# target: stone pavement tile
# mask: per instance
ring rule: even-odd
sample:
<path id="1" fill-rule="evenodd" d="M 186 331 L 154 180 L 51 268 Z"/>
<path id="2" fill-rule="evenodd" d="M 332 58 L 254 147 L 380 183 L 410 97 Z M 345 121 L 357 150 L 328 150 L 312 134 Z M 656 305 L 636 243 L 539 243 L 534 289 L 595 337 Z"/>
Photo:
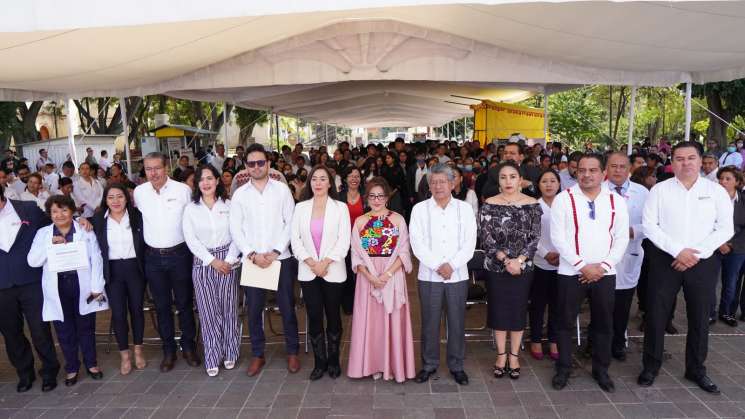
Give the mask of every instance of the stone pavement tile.
<path id="1" fill-rule="evenodd" d="M 639 403 L 630 404 L 624 403 L 615 404 L 616 409 L 620 412 L 623 417 L 629 419 L 648 419 L 654 418 L 653 414 L 649 410 L 645 404 Z"/>
<path id="2" fill-rule="evenodd" d="M 553 406 L 540 405 L 536 405 L 528 406 L 524 405 L 523 407 L 529 419 L 552 419 L 559 418 Z"/>
<path id="3" fill-rule="evenodd" d="M 514 391 L 531 391 L 540 388 L 539 379 L 535 375 L 529 374 L 526 375 L 522 370 L 520 379 L 516 380 L 509 380 L 511 383 Z"/>
<path id="4" fill-rule="evenodd" d="M 680 403 L 675 403 L 678 408 L 689 418 L 712 418 L 717 416 L 713 411 L 707 408 L 704 404 L 697 402 L 684 402 Z"/>
<path id="5" fill-rule="evenodd" d="M 728 402 L 724 401 L 722 402 L 707 402 L 705 403 L 707 407 L 715 412 L 719 417 L 734 418 L 740 418 L 745 417 L 745 412 L 739 408 L 735 402 Z"/>
<path id="6" fill-rule="evenodd" d="M 315 393 L 321 393 L 325 394 L 334 392 L 335 382 L 331 379 L 327 377 L 318 380 L 311 383 L 308 387 L 307 392 L 308 394 Z"/>
<path id="7" fill-rule="evenodd" d="M 155 409 L 149 408 L 141 408 L 131 408 L 125 412 L 122 418 L 125 419 L 146 419 L 150 417 L 154 413 Z"/>
<path id="8" fill-rule="evenodd" d="M 429 394 L 404 394 L 404 403 L 407 409 L 433 409 L 433 403 L 432 401 L 433 395 Z"/>
<path id="9" fill-rule="evenodd" d="M 720 389 L 723 395 L 725 395 L 727 399 L 734 401 L 745 401 L 745 388 L 738 386 L 720 386 Z"/>
<path id="10" fill-rule="evenodd" d="M 353 380 L 355 381 L 347 380 L 338 380 L 333 389 L 333 393 L 338 394 L 363 395 L 374 393 L 375 383 L 373 380 L 365 379 Z"/>
<path id="11" fill-rule="evenodd" d="M 514 388 L 510 382 L 511 380 L 503 378 L 501 379 L 490 378 L 486 380 L 486 385 L 490 393 L 503 392 L 514 392 Z"/>
<path id="12" fill-rule="evenodd" d="M 144 394 L 140 395 L 137 401 L 136 407 L 145 408 L 149 408 L 156 409 L 160 407 L 165 397 L 161 395 L 153 394 Z"/>
<path id="13" fill-rule="evenodd" d="M 658 418 L 680 418 L 686 416 L 674 403 L 670 402 L 663 402 L 661 403 L 647 403 L 645 404 L 648 410 L 652 413 L 653 417 Z"/>
<path id="14" fill-rule="evenodd" d="M 221 396 L 212 394 L 208 395 L 197 394 L 192 398 L 187 407 L 190 409 L 193 408 L 211 408 L 215 406 L 220 397 Z"/>
<path id="15" fill-rule="evenodd" d="M 611 402 L 606 396 L 606 393 L 600 390 L 581 390 L 573 392 L 577 395 L 578 404 L 579 403 L 583 405 L 606 404 Z"/>
<path id="16" fill-rule="evenodd" d="M 299 409 L 297 408 L 274 408 L 269 412 L 268 419 L 297 419 Z"/>
<path id="17" fill-rule="evenodd" d="M 405 413 L 405 409 L 385 408 L 383 409 L 373 409 L 372 414 L 373 419 L 403 419 Z"/>
<path id="18" fill-rule="evenodd" d="M 136 406 L 138 401 L 141 396 L 140 394 L 123 394 L 112 398 L 112 400 L 105 407 L 122 408 L 128 408 L 134 406 Z M 87 405 L 87 403 L 84 403 L 83 406 Z"/>
<path id="19" fill-rule="evenodd" d="M 299 410 L 298 415 L 298 419 L 325 419 L 329 415 L 330 409 L 328 408 L 304 408 L 304 407 Z"/>
<path id="20" fill-rule="evenodd" d="M 642 403 L 654 403 L 669 402 L 670 400 L 664 394 L 661 389 L 649 388 L 643 388 L 638 387 L 632 390 Z"/>
<path id="21" fill-rule="evenodd" d="M 179 419 L 203 419 L 207 417 L 211 412 L 212 408 L 206 408 L 187 407 L 183 411 L 179 417 Z"/>
<path id="22" fill-rule="evenodd" d="M 520 392 L 516 393 L 521 402 L 523 406 L 545 406 L 551 403 L 548 397 L 545 392 L 539 391 L 529 391 L 525 392 Z"/>
<path id="23" fill-rule="evenodd" d="M 405 402 L 404 404 L 405 396 L 402 394 L 374 394 L 373 401 L 373 409 L 402 409 L 406 407 Z"/>
<path id="24" fill-rule="evenodd" d="M 128 383 L 122 382 L 108 382 L 101 384 L 94 394 L 113 394 L 111 395 L 121 394 L 126 387 L 127 387 Z"/>
<path id="25" fill-rule="evenodd" d="M 436 383 L 432 382 L 430 386 L 432 393 L 459 393 L 459 386 L 453 382 L 454 383 L 442 382 Z"/>
<path id="26" fill-rule="evenodd" d="M 615 393 L 606 394 L 606 397 L 613 403 L 619 403 L 636 404 L 642 402 L 635 392 L 631 390 L 627 389 L 621 389 L 617 388 Z"/>
<path id="27" fill-rule="evenodd" d="M 304 397 L 301 404 L 302 408 L 330 408 L 332 395 L 330 394 L 323 394 L 307 393 Z"/>
<path id="28" fill-rule="evenodd" d="M 161 407 L 156 410 L 151 417 L 151 419 L 174 419 L 178 418 L 182 411 L 184 410 L 183 407 Z"/>
<path id="29" fill-rule="evenodd" d="M 128 409 L 126 408 L 108 408 L 108 407 L 98 411 L 98 413 L 93 417 L 96 418 L 106 419 L 115 418 L 119 418 L 123 416 Z"/>
<path id="30" fill-rule="evenodd" d="M 610 404 L 606 405 L 594 405 L 591 409 L 586 406 L 568 405 L 562 405 L 554 406 L 560 418 L 577 419 L 595 419 L 600 418 L 607 419 L 620 418 L 622 417 L 613 405 Z"/>
<path id="31" fill-rule="evenodd" d="M 547 391 L 546 393 L 552 404 L 557 405 L 571 405 L 578 406 L 579 402 L 578 396 L 576 391 L 566 390 L 567 389 L 559 391 Z"/>
<path id="32" fill-rule="evenodd" d="M 203 384 L 199 390 L 197 394 L 204 395 L 222 395 L 231 384 L 230 382 L 220 381 L 211 381 Z"/>
<path id="33" fill-rule="evenodd" d="M 307 381 L 301 381 L 297 382 L 286 382 L 280 387 L 279 394 L 305 394 L 306 391 L 309 385 Z"/>
<path id="34" fill-rule="evenodd" d="M 275 399 L 273 406 L 273 408 L 300 408 L 303 398 L 303 394 L 278 394 Z"/>
<path id="35" fill-rule="evenodd" d="M 41 417 L 48 409 L 27 409 L 0 409 L 0 418 L 4 418 L 11 417 L 15 419 L 31 419 Z"/>
<path id="36" fill-rule="evenodd" d="M 267 408 L 271 407 L 277 395 L 270 393 L 261 393 L 253 392 L 248 398 L 245 403 L 243 407 Z"/>
<path id="37" fill-rule="evenodd" d="M 154 382 L 147 390 L 146 394 L 163 395 L 169 395 L 177 387 L 178 383 L 172 382 Z"/>
<path id="38" fill-rule="evenodd" d="M 41 396 L 30 394 L 17 394 L 15 388 L 13 388 L 11 394 L 5 393 L 0 395 L 0 407 L 8 409 L 20 409 L 26 407 L 34 407 L 29 405 Z"/>
<path id="39" fill-rule="evenodd" d="M 265 419 L 269 413 L 269 409 L 245 408 L 243 408 L 238 415 L 238 418 L 243 419 Z"/>
<path id="40" fill-rule="evenodd" d="M 460 408 L 434 408 L 434 419 L 464 419 L 466 418 L 464 409 Z"/>
<path id="41" fill-rule="evenodd" d="M 445 393 L 441 394 L 432 394 L 432 406 L 435 408 L 460 408 L 464 407 L 464 406 L 459 393 Z"/>
<path id="42" fill-rule="evenodd" d="M 224 408 L 214 408 L 207 417 L 207 419 L 232 419 L 236 418 L 239 414 L 241 410 L 238 408 L 232 408 L 228 409 Z"/>
<path id="43" fill-rule="evenodd" d="M 83 407 L 92 408 L 104 408 L 114 399 L 114 395 L 104 394 L 92 394 L 87 398 Z"/>
<path id="44" fill-rule="evenodd" d="M 371 411 L 373 407 L 373 394 L 365 395 L 334 394 L 331 399 L 331 415 L 355 415 Z"/>
<path id="45" fill-rule="evenodd" d="M 70 416 L 73 412 L 79 409 L 67 408 L 54 408 L 44 411 L 46 412 L 39 417 L 41 418 L 48 419 L 55 418 L 64 418 Z M 88 418 L 94 417 L 98 410 L 94 411 L 84 409 L 80 409 L 81 417 Z"/>
<path id="46" fill-rule="evenodd" d="M 498 409 L 500 406 L 519 405 L 520 401 L 516 393 L 498 392 L 500 393 L 489 393 L 492 400 L 493 406 Z"/>
<path id="47" fill-rule="evenodd" d="M 528 417 L 526 412 L 522 406 L 504 406 L 506 407 L 496 408 L 495 411 L 495 418 L 504 419 L 527 419 Z"/>
<path id="48" fill-rule="evenodd" d="M 493 403 L 489 393 L 461 393 L 460 396 L 462 403 L 463 407 L 468 408 L 493 408 Z"/>
<path id="49" fill-rule="evenodd" d="M 244 405 L 248 397 L 248 393 L 244 394 L 224 393 L 219 399 L 215 407 L 224 408 L 234 408 L 241 409 Z"/>
<path id="50" fill-rule="evenodd" d="M 24 404 L 24 406 L 12 406 L 15 407 L 44 408 L 53 408 L 58 407 L 61 401 L 64 396 L 62 396 L 51 394 L 47 394 L 39 397 L 33 397 Z"/>
<path id="51" fill-rule="evenodd" d="M 430 408 L 429 409 L 415 408 L 416 409 L 407 408 L 407 409 L 404 415 L 404 419 L 431 419 L 435 417 L 434 409 Z"/>
<path id="52" fill-rule="evenodd" d="M 191 393 L 175 392 L 163 399 L 161 407 L 173 407 L 184 408 L 189 405 L 190 401 L 195 395 Z"/>
<path id="53" fill-rule="evenodd" d="M 694 396 L 688 389 L 684 388 L 668 388 L 660 390 L 667 400 L 671 402 L 688 402 L 696 400 Z"/>
<path id="54" fill-rule="evenodd" d="M 496 414 L 495 410 L 491 407 L 466 407 L 465 410 L 465 414 L 467 419 L 488 419 L 495 418 Z"/>

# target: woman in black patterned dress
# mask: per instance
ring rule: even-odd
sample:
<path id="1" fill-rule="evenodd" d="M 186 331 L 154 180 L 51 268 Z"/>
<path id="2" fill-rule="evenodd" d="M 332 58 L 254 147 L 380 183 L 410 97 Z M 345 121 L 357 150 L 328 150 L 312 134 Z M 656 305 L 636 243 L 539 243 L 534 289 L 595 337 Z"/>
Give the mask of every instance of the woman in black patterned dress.
<path id="1" fill-rule="evenodd" d="M 520 186 L 522 179 L 518 166 L 511 162 L 503 162 L 497 169 L 500 193 L 486 200 L 479 215 L 479 233 L 485 254 L 484 266 L 487 271 L 488 327 L 494 330 L 498 353 L 493 373 L 496 378 L 500 378 L 507 374 L 514 380 L 520 377 L 520 369 L 518 356 L 526 323 L 528 301 L 533 274 L 532 260 L 536 250 L 540 235 L 540 224 L 542 211 L 537 201 L 521 192 Z M 510 337 L 509 359 L 506 349 L 507 333 Z"/>

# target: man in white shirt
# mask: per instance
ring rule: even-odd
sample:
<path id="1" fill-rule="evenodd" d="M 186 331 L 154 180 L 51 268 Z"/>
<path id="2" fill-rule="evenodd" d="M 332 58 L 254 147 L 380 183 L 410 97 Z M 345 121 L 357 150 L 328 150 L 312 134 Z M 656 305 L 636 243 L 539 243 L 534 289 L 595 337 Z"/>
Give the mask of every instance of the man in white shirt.
<path id="1" fill-rule="evenodd" d="M 733 166 L 740 170 L 742 166 L 743 162 L 743 158 L 739 151 L 737 151 L 736 144 L 734 141 L 730 142 L 725 153 L 723 153 L 719 159 L 719 166 L 722 167 Z"/>
<path id="2" fill-rule="evenodd" d="M 216 154 L 210 158 L 209 163 L 211 165 L 218 170 L 219 173 L 223 173 L 222 172 L 223 165 L 226 157 L 225 154 L 225 146 L 222 144 L 217 144 L 215 150 L 216 148 Z"/>
<path id="3" fill-rule="evenodd" d="M 105 170 L 106 172 L 111 167 L 111 163 L 108 158 L 108 154 L 106 150 L 101 150 L 100 155 L 101 156 L 98 162 L 99 167 Z"/>
<path id="4" fill-rule="evenodd" d="M 734 235 L 733 218 L 733 206 L 729 196 L 723 187 L 700 176 L 702 162 L 700 144 L 690 141 L 678 143 L 673 149 L 672 169 L 675 177 L 656 184 L 651 190 L 643 211 L 643 225 L 644 233 L 653 245 L 648 247 L 650 263 L 643 359 L 643 370 L 638 379 L 638 384 L 642 386 L 652 385 L 662 364 L 665 326 L 680 288 L 683 288 L 688 321 L 685 363 L 685 378 L 695 383 L 706 392 L 718 394 L 720 389 L 707 377 L 704 364 L 708 349 L 709 315 L 713 291 L 718 280 L 720 263 L 714 252 Z"/>
<path id="5" fill-rule="evenodd" d="M 13 189 L 19 197 L 26 189 L 26 183 L 30 174 L 30 171 L 28 167 L 24 165 L 18 167 L 15 177 L 8 180 L 8 185 L 9 189 Z"/>
<path id="6" fill-rule="evenodd" d="M 270 178 L 269 173 L 270 162 L 263 146 L 259 144 L 254 144 L 248 147 L 245 164 L 250 176 L 249 182 L 238 188 L 232 195 L 230 217 L 230 229 L 233 240 L 245 257 L 261 268 L 267 267 L 278 259 L 281 265 L 276 299 L 282 318 L 287 356 L 287 369 L 292 373 L 298 372 L 300 368 L 298 356 L 299 341 L 297 319 L 295 312 L 294 287 L 295 260 L 289 251 L 291 223 L 295 204 L 289 188 L 281 182 Z M 248 312 L 248 322 L 253 354 L 247 372 L 249 376 L 256 376 L 265 364 L 265 339 L 263 317 L 267 290 L 253 287 L 246 287 L 246 304 Z"/>
<path id="7" fill-rule="evenodd" d="M 447 363 L 451 374 L 459 385 L 468 385 L 468 377 L 463 368 L 465 353 L 465 310 L 468 287 L 468 277 L 467 263 L 472 258 L 475 249 L 477 232 L 475 216 L 469 204 L 451 197 L 454 186 L 454 171 L 445 164 L 438 163 L 430 168 L 427 178 L 432 197 L 415 205 L 412 211 L 410 226 L 410 240 L 413 253 L 419 259 L 418 288 L 421 304 L 422 326 L 421 346 L 422 368 L 414 379 L 420 383 L 426 382 L 436 371 L 440 362 L 440 322 L 443 308 L 447 306 Z"/>
<path id="8" fill-rule="evenodd" d="M 579 152 L 574 152 L 570 154 L 567 163 L 567 167 L 559 172 L 561 187 L 562 190 L 569 189 L 577 184 L 576 172 L 577 172 L 578 163 L 579 159 L 583 154 Z"/>
<path id="9" fill-rule="evenodd" d="M 715 155 L 711 154 L 705 154 L 702 159 L 702 176 L 707 179 L 714 182 L 718 182 L 717 175 L 719 162 Z"/>
<path id="10" fill-rule="evenodd" d="M 642 225 L 642 211 L 649 192 L 644 186 L 630 181 L 629 177 L 631 162 L 626 154 L 619 152 L 608 155 L 606 164 L 607 174 L 607 180 L 603 185 L 610 191 L 626 201 L 629 217 L 629 242 L 621 262 L 616 265 L 616 285 L 613 322 L 612 357 L 620 361 L 625 361 L 626 331 L 628 323 L 631 305 L 641 270 L 644 254 L 642 243 L 644 236 Z"/>
<path id="11" fill-rule="evenodd" d="M 73 193 L 75 201 L 80 203 L 83 208 L 82 216 L 86 218 L 92 217 L 96 209 L 100 206 L 103 194 L 103 189 L 100 183 L 91 176 L 91 169 L 88 163 L 84 162 L 78 167 L 79 177 L 74 183 L 74 189 Z"/>
<path id="12" fill-rule="evenodd" d="M 557 336 L 559 358 L 556 364 L 556 374 L 552 381 L 553 389 L 560 390 L 566 386 L 572 369 L 573 344 L 571 340 L 580 305 L 588 295 L 591 308 L 592 374 L 602 391 L 615 392 L 614 384 L 608 374 L 611 357 L 614 300 L 616 284 L 616 266 L 622 259 L 629 240 L 629 225 L 628 212 L 625 201 L 601 186 L 606 170 L 601 156 L 596 154 L 586 154 L 579 159 L 577 172 L 578 184 L 557 195 L 551 209 L 551 241 L 561 255 L 557 279 L 557 305 L 559 313 Z"/>
<path id="13" fill-rule="evenodd" d="M 191 197 L 191 191 L 188 186 L 170 179 L 167 174 L 165 154 L 157 153 L 148 153 L 143 160 L 144 168 L 148 182 L 138 186 L 134 192 L 135 204 L 142 214 L 144 239 L 147 246 L 145 258 L 145 275 L 156 306 L 158 321 L 158 329 L 163 345 L 164 358 L 160 365 L 160 372 L 167 372 L 173 369 L 176 358 L 175 330 L 172 309 L 174 305 L 178 312 L 181 333 L 180 344 L 184 358 L 191 367 L 199 367 L 200 361 L 196 353 L 195 336 L 196 332 L 193 308 L 193 298 L 192 269 L 193 257 L 185 242 L 182 227 L 183 212 Z"/>
<path id="14" fill-rule="evenodd" d="M 3 187 L 5 189 L 4 194 L 6 199 L 19 200 L 19 196 L 14 189 L 8 187 L 8 182 L 13 172 L 8 169 L 4 169 L 0 168 L 0 187 Z"/>
<path id="15" fill-rule="evenodd" d="M 49 163 L 53 163 L 52 161 L 48 156 L 48 151 L 45 149 L 40 149 L 39 152 L 39 157 L 36 163 L 36 171 L 41 172 L 44 170 L 45 165 Z"/>

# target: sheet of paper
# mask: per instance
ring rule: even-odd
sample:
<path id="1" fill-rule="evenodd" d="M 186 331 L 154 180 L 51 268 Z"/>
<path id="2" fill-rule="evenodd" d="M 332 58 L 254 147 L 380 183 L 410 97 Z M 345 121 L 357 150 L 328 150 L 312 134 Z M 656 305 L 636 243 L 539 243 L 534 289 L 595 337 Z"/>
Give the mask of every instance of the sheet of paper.
<path id="1" fill-rule="evenodd" d="M 249 259 L 243 259 L 240 285 L 247 286 L 266 289 L 276 291 L 278 288 L 278 284 L 281 266 L 281 263 L 276 259 L 271 265 L 264 269 L 254 264 Z"/>
<path id="2" fill-rule="evenodd" d="M 58 272 L 73 271 L 79 269 L 87 269 L 89 265 L 86 242 L 82 241 L 60 244 L 54 244 L 49 247 L 47 258 L 49 270 L 53 272 Z"/>

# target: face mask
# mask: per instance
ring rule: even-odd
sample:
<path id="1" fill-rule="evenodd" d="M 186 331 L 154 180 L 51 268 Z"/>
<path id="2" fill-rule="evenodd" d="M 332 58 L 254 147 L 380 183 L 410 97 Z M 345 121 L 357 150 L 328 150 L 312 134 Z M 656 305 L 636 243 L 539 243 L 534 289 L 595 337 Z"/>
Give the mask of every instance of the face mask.
<path id="1" fill-rule="evenodd" d="M 727 149 L 728 152 L 732 153 L 736 151 L 736 147 L 732 146 L 729 146 Z"/>
<path id="2" fill-rule="evenodd" d="M 473 166 L 471 165 L 465 165 L 464 169 L 469 172 L 473 170 Z"/>

